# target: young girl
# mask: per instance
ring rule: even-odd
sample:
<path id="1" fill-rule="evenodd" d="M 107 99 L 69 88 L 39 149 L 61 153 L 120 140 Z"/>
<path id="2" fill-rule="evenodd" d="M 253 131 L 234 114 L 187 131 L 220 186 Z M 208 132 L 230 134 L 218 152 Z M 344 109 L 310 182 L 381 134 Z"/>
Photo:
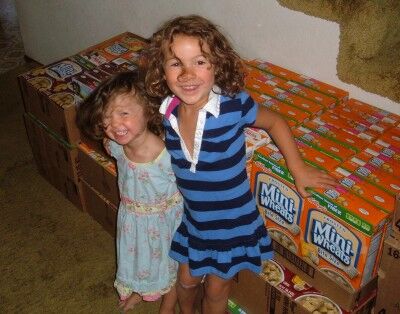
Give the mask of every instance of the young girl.
<path id="1" fill-rule="evenodd" d="M 251 126 L 266 129 L 280 149 L 295 180 L 298 191 L 303 196 L 307 195 L 305 188 L 315 186 L 331 187 L 336 184 L 330 176 L 305 164 L 301 158 L 290 129 L 280 116 L 255 103 L 242 89 L 244 75 L 241 60 L 214 24 L 204 18 L 192 15 L 176 18 L 166 23 L 152 36 L 146 59 L 147 72 L 146 83 L 147 90 L 151 95 L 165 98 L 160 108 L 166 130 L 166 146 L 170 154 L 178 186 L 184 198 L 184 214 L 182 222 L 173 238 L 170 256 L 179 262 L 177 293 L 182 313 L 193 313 L 193 305 L 197 288 L 205 275 L 205 293 L 202 304 L 202 313 L 225 313 L 230 287 L 230 280 L 240 269 L 249 269 L 257 273 L 261 271 L 261 261 L 272 258 L 271 243 L 252 195 L 245 168 L 245 150 L 244 127 Z"/>
<path id="2" fill-rule="evenodd" d="M 173 234 L 180 223 L 183 209 L 181 196 L 177 189 L 169 155 L 160 136 L 162 132 L 161 116 L 158 111 L 159 106 L 155 100 L 146 95 L 143 83 L 139 82 L 135 73 L 127 72 L 118 74 L 102 83 L 78 109 L 77 123 L 81 130 L 95 139 L 107 138 L 104 142 L 106 150 L 116 159 L 118 171 L 118 181 L 120 196 L 120 203 L 118 211 L 116 245 L 117 243 L 117 272 L 114 285 L 120 295 L 120 307 L 125 312 L 142 300 L 154 301 L 163 296 L 159 313 L 175 313 L 176 295 L 175 285 L 178 263 L 171 259 L 168 255 Z"/>

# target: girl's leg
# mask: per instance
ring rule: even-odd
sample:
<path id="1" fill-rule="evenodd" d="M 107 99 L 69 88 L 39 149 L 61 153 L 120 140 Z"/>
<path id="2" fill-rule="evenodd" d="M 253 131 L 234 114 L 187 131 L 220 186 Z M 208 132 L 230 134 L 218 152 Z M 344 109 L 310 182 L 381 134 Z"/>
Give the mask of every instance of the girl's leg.
<path id="1" fill-rule="evenodd" d="M 219 277 L 215 275 L 207 275 L 205 283 L 205 292 L 204 297 L 202 303 L 202 312 L 209 314 L 222 314 L 226 313 L 229 295 L 231 287 L 231 279 L 226 280 Z"/>
<path id="2" fill-rule="evenodd" d="M 163 294 L 159 311 L 159 314 L 174 314 L 177 301 L 177 297 L 176 286 L 174 285 L 169 292 L 164 295 Z"/>
<path id="3" fill-rule="evenodd" d="M 132 293 L 127 299 L 120 301 L 119 306 L 123 313 L 125 313 L 130 310 L 134 308 L 134 306 L 142 301 L 142 297 L 138 294 L 136 293 Z"/>
<path id="4" fill-rule="evenodd" d="M 196 295 L 199 289 L 198 290 L 202 277 L 193 277 L 190 273 L 188 264 L 180 264 L 178 270 L 178 278 L 176 286 L 177 295 L 180 308 L 180 314 L 194 314 L 194 304 L 196 299 Z"/>

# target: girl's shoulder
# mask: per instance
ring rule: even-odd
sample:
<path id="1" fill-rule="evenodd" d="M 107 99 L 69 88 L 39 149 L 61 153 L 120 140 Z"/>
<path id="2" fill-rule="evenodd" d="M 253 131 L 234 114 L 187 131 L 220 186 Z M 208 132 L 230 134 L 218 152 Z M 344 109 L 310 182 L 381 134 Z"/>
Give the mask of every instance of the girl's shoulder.
<path id="1" fill-rule="evenodd" d="M 241 91 L 233 96 L 233 97 L 222 95 L 221 96 L 221 103 L 228 102 L 230 102 L 240 100 L 241 103 L 244 103 L 248 101 L 252 97 L 244 90 Z"/>
<path id="2" fill-rule="evenodd" d="M 119 144 L 112 140 L 108 140 L 107 142 L 107 146 L 112 157 L 118 158 L 118 157 L 123 155 L 123 147 Z"/>

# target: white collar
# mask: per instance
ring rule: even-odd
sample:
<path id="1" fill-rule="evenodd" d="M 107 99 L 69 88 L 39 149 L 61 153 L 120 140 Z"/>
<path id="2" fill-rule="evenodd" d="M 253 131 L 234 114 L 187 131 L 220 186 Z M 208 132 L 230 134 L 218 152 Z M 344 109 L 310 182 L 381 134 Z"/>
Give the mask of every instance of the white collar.
<path id="1" fill-rule="evenodd" d="M 209 98 L 207 102 L 203 107 L 201 110 L 204 110 L 211 113 L 214 117 L 218 117 L 220 112 L 220 89 L 218 86 L 214 85 L 211 91 L 210 90 Z M 162 102 L 160 107 L 159 112 L 164 115 L 168 112 L 170 113 L 173 109 L 169 108 L 171 104 L 172 101 L 178 98 L 175 96 L 167 96 Z"/>

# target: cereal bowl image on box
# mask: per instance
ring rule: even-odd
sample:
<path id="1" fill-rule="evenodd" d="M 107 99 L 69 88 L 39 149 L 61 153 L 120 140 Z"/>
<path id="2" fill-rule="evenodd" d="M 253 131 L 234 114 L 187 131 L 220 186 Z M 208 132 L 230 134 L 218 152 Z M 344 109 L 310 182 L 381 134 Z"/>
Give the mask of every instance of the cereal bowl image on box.
<path id="1" fill-rule="evenodd" d="M 276 228 L 268 228 L 268 233 L 272 239 L 276 241 L 289 250 L 294 253 L 297 253 L 298 249 L 298 246 L 291 236 L 290 236 L 288 232 L 282 232 L 284 231 Z"/>
<path id="2" fill-rule="evenodd" d="M 305 294 L 296 298 L 296 301 L 309 311 L 313 313 L 323 313 L 338 314 L 342 314 L 342 312 L 338 305 L 328 298 L 324 296 L 315 294 Z"/>
<path id="3" fill-rule="evenodd" d="M 280 265 L 279 265 L 275 262 L 271 260 L 269 260 L 263 263 L 263 269 L 261 273 L 260 274 L 261 277 L 272 285 L 275 286 L 283 282 L 284 278 L 284 274 L 283 270 Z"/>
<path id="4" fill-rule="evenodd" d="M 350 289 L 354 290 L 353 286 L 351 284 L 348 279 L 343 276 L 339 273 L 330 268 L 321 268 L 321 272 L 322 271 L 337 282 L 342 285 Z M 354 274 L 357 275 L 359 274 Z"/>

